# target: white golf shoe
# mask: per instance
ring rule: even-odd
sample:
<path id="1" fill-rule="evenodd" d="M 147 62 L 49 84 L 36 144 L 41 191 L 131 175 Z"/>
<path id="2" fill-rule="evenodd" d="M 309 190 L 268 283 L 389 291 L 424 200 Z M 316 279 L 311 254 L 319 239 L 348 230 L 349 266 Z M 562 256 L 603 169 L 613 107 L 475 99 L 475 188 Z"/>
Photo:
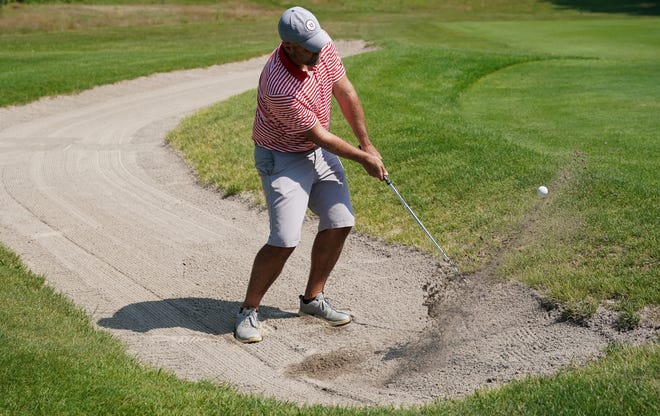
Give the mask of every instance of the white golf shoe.
<path id="1" fill-rule="evenodd" d="M 303 300 L 303 295 L 300 296 L 300 308 L 298 314 L 299 316 L 303 316 L 307 315 L 316 317 L 324 320 L 332 326 L 340 326 L 345 325 L 351 322 L 352 318 L 349 313 L 337 310 L 331 306 L 327 299 L 325 298 L 323 292 L 310 302 L 306 304 Z"/>
<path id="2" fill-rule="evenodd" d="M 234 335 L 237 340 L 243 343 L 253 343 L 262 341 L 262 336 L 260 330 L 260 324 L 258 320 L 258 313 L 256 309 L 252 307 L 245 308 L 241 308 L 237 318 L 234 331 Z"/>

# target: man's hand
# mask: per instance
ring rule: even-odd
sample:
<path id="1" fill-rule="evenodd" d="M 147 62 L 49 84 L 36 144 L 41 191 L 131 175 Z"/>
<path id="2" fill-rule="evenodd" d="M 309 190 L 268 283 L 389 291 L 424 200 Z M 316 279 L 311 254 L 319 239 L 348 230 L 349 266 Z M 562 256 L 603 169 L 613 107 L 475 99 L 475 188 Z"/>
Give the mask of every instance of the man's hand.
<path id="1" fill-rule="evenodd" d="M 357 162 L 361 164 L 370 176 L 383 180 L 387 173 L 382 161 L 382 157 L 372 144 L 368 144 L 369 151 L 357 148 L 322 127 L 318 121 L 310 130 L 303 133 L 306 138 L 321 147 L 337 155 Z"/>
<path id="2" fill-rule="evenodd" d="M 369 144 L 365 146 L 360 145 L 359 147 L 366 152 L 378 158 L 382 161 L 382 157 L 376 148 L 376 147 L 371 144 Z"/>
<path id="3" fill-rule="evenodd" d="M 378 160 L 380 163 L 374 163 L 373 161 L 365 160 L 362 164 L 365 169 L 369 175 L 377 178 L 383 181 L 384 177 L 388 175 L 382 161 L 382 157 L 376 148 L 371 144 L 369 144 L 364 146 L 360 145 L 359 148 Z"/>
<path id="4" fill-rule="evenodd" d="M 379 153 L 376 151 L 377 156 L 370 153 L 363 161 L 362 164 L 364 168 L 369 175 L 383 181 L 383 178 L 388 175 Z"/>

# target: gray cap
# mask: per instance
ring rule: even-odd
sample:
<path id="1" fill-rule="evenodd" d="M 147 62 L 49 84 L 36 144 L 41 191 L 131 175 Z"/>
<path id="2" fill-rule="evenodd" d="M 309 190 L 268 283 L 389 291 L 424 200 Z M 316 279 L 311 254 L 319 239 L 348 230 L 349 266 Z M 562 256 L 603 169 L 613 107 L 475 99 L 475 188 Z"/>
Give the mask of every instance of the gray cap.
<path id="1" fill-rule="evenodd" d="M 283 41 L 298 44 L 312 52 L 320 52 L 323 47 L 332 40 L 329 36 L 321 27 L 315 16 L 309 11 L 301 7 L 294 7 L 285 11 L 281 17 L 278 26 L 278 30 L 280 37 Z"/>

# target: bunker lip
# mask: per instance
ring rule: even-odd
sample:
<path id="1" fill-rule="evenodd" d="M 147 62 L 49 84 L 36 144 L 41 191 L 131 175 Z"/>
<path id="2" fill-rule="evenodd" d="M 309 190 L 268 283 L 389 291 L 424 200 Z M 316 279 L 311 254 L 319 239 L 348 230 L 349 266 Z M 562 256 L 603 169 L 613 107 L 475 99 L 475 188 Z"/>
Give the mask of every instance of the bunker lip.
<path id="1" fill-rule="evenodd" d="M 432 256 L 407 247 L 391 245 L 353 233 L 326 290 L 336 306 L 355 315 L 353 324 L 334 329 L 317 320 L 296 317 L 299 292 L 304 289 L 316 224 L 311 219 L 304 224 L 302 241 L 260 308 L 265 341 L 252 345 L 240 345 L 232 336 L 234 318 L 242 298 L 254 254 L 263 243 L 267 232 L 267 214 L 237 198 L 224 198 L 218 191 L 202 187 L 177 153 L 164 145 L 164 137 L 183 117 L 225 98 L 255 88 L 265 57 L 203 69 L 166 73 L 96 88 L 77 95 L 46 98 L 27 105 L 0 109 L 0 239 L 52 285 L 82 307 L 96 325 L 123 341 L 142 362 L 192 380 L 208 379 L 236 386 L 241 391 L 297 402 L 347 405 L 414 404 L 438 398 L 454 397 L 532 374 L 548 374 L 566 366 L 596 359 L 611 341 L 650 342 L 656 333 L 652 325 L 625 332 L 612 331 L 608 311 L 600 313 L 589 328 L 558 321 L 557 310 L 544 308 L 540 296 L 522 284 L 495 279 L 486 272 L 456 279 Z M 343 56 L 366 51 L 366 44 L 357 40 L 336 43 Z M 394 197 L 383 187 L 383 198 Z"/>

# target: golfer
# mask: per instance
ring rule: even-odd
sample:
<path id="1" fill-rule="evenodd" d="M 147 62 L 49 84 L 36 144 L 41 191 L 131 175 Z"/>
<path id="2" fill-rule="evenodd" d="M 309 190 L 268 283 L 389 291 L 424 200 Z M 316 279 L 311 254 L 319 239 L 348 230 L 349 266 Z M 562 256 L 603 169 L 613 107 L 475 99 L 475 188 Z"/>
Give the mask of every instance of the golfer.
<path id="1" fill-rule="evenodd" d="M 334 309 L 324 297 L 325 284 L 342 251 L 344 243 L 355 221 L 344 170 L 338 156 L 361 163 L 369 175 L 382 180 L 387 173 L 379 153 L 370 141 L 365 122 L 364 112 L 355 89 L 347 77 L 341 60 L 330 38 L 312 13 L 302 7 L 293 7 L 282 13 L 278 26 L 281 43 L 271 55 L 261 73 L 258 89 L 256 113 L 253 128 L 254 153 L 255 165 L 261 179 L 270 217 L 270 234 L 268 240 L 255 257 L 245 298 L 235 324 L 235 339 L 245 343 L 262 341 L 258 316 L 259 305 L 266 292 L 282 271 L 284 265 L 300 241 L 301 230 L 307 207 L 319 217 L 318 231 L 312 249 L 310 270 L 306 289 L 300 300 L 299 315 L 309 315 L 323 319 L 333 326 L 349 324 L 352 318 L 348 313 Z M 329 131 L 332 95 L 336 100 L 359 143 L 359 149 Z"/>

